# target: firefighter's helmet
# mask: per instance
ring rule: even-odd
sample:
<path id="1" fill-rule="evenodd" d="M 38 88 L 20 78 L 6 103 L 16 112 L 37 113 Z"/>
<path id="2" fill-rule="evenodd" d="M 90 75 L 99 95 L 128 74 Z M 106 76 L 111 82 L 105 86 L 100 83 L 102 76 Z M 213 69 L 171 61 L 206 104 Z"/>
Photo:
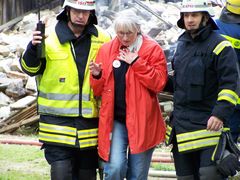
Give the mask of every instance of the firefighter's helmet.
<path id="1" fill-rule="evenodd" d="M 71 7 L 76 9 L 87 10 L 95 10 L 96 6 L 95 8 L 95 0 L 65 0 L 63 6 L 63 8 L 68 7 L 66 6 Z"/>
<path id="2" fill-rule="evenodd" d="M 231 12 L 235 14 L 240 15 L 240 0 L 227 0 L 226 5 L 226 9 Z"/>
<path id="3" fill-rule="evenodd" d="M 186 12 L 207 12 L 210 16 L 214 16 L 214 13 L 212 7 L 209 5 L 208 0 L 183 0 L 181 9 L 180 11 L 181 13 Z"/>
<path id="4" fill-rule="evenodd" d="M 211 6 L 208 2 L 208 0 L 183 0 L 182 5 L 180 12 L 180 18 L 177 22 L 178 27 L 182 28 L 183 30 L 185 27 L 183 17 L 183 13 L 190 12 L 204 12 L 208 13 L 210 18 L 209 19 L 210 24 L 212 24 L 213 28 L 214 29 L 218 29 L 217 25 L 211 17 L 214 16 L 214 12 Z"/>
<path id="5" fill-rule="evenodd" d="M 89 23 L 92 24 L 98 24 L 97 19 L 95 12 L 95 0 L 65 0 L 63 5 L 63 9 L 57 16 L 57 20 L 61 20 L 66 19 L 64 20 L 69 20 L 69 18 L 67 14 L 67 9 L 68 7 L 83 10 L 90 10 L 91 12 L 89 19 Z"/>

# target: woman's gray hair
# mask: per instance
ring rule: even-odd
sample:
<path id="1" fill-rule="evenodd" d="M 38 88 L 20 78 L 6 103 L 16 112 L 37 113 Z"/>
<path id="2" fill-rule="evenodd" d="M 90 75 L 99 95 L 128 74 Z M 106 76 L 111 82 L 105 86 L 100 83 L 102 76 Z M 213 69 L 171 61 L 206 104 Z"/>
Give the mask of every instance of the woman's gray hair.
<path id="1" fill-rule="evenodd" d="M 136 32 L 141 33 L 140 23 L 139 18 L 134 11 L 130 10 L 125 10 L 120 12 L 119 12 L 114 22 L 114 29 L 117 34 L 118 31 L 122 31 L 127 32 L 125 31 Z"/>

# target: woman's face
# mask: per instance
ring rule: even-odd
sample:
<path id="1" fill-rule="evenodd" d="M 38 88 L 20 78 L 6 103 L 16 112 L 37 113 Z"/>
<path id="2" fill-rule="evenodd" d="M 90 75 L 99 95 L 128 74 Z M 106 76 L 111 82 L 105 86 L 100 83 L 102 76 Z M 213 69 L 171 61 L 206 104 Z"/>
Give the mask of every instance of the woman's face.
<path id="1" fill-rule="evenodd" d="M 121 44 L 122 45 L 127 47 L 133 44 L 135 41 L 137 37 L 137 33 L 138 35 L 137 31 L 131 32 L 133 31 L 119 30 L 115 33 L 117 34 L 117 38 L 118 38 Z"/>

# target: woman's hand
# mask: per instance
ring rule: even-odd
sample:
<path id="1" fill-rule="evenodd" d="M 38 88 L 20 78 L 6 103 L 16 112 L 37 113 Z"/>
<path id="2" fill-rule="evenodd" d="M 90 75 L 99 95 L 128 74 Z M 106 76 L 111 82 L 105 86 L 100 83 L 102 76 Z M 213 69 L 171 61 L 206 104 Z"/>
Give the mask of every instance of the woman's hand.
<path id="1" fill-rule="evenodd" d="M 94 63 L 96 62 L 91 61 L 89 65 L 89 67 L 90 71 L 93 76 L 99 76 L 102 70 L 101 66 L 102 66 L 101 62 L 100 64 Z"/>
<path id="2" fill-rule="evenodd" d="M 134 52 L 132 52 L 127 49 L 120 49 L 120 53 L 118 57 L 120 60 L 124 61 L 128 64 L 132 64 L 134 60 L 136 60 L 138 57 L 138 55 L 136 51 Z"/>

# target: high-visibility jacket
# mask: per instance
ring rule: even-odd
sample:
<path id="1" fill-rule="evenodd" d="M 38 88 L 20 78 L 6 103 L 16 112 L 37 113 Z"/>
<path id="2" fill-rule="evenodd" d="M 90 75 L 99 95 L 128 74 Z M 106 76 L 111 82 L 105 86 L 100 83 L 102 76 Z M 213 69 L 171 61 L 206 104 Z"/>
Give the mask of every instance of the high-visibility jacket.
<path id="1" fill-rule="evenodd" d="M 105 35 L 102 31 L 98 30 L 100 36 L 96 37 L 91 35 L 91 49 L 90 49 L 83 82 L 82 90 L 82 94 L 80 94 L 80 88 L 78 76 L 78 72 L 77 67 L 75 61 L 75 56 L 71 43 L 61 44 L 59 41 L 55 31 L 47 38 L 45 43 L 46 45 L 46 66 L 44 72 L 38 79 L 38 92 L 39 90 L 38 99 L 38 110 L 40 114 L 48 114 L 55 115 L 76 117 L 80 115 L 87 118 L 98 117 L 98 112 L 97 103 L 93 95 L 92 89 L 90 87 L 90 75 L 88 66 L 89 66 L 90 61 L 95 59 L 98 50 L 102 44 L 110 39 L 109 36 Z M 27 71 L 33 73 L 39 69 L 41 65 L 38 67 L 29 67 L 24 63 L 24 59 L 22 59 L 22 67 Z M 82 102 L 82 107 L 80 113 L 79 104 L 79 96 L 81 96 Z"/>
<path id="2" fill-rule="evenodd" d="M 228 23 L 222 22 L 222 21 L 218 19 L 214 22 L 216 22 L 219 28 L 218 32 L 222 35 L 228 40 L 230 41 L 238 56 L 239 63 L 240 61 L 240 24 Z"/>
<path id="3" fill-rule="evenodd" d="M 180 36 L 178 46 L 173 60 L 174 76 L 174 110 L 167 131 L 166 139 L 167 144 L 172 143 L 172 138 L 175 134 L 178 145 L 179 152 L 183 152 L 192 151 L 206 147 L 215 146 L 218 142 L 221 132 L 219 131 L 206 131 L 208 119 L 212 116 L 216 116 L 224 122 L 230 117 L 237 103 L 239 90 L 239 80 L 237 56 L 232 47 L 231 43 L 215 32 L 213 32 L 211 27 L 209 26 L 203 28 L 194 39 L 186 32 Z"/>
<path id="4" fill-rule="evenodd" d="M 24 72 L 31 76 L 37 76 L 38 82 L 38 109 L 40 114 L 39 133 L 39 140 L 44 143 L 65 146 L 81 148 L 96 148 L 98 140 L 98 118 L 97 101 L 94 99 L 92 90 L 89 83 L 89 75 L 90 75 L 88 66 L 90 61 L 95 59 L 98 50 L 102 44 L 110 40 L 110 36 L 104 33 L 105 32 L 98 27 L 91 26 L 87 28 L 87 32 L 91 41 L 90 51 L 87 46 L 81 47 L 84 51 L 86 49 L 88 56 L 85 60 L 87 61 L 82 83 L 80 79 L 77 65 L 78 61 L 75 61 L 74 47 L 71 42 L 72 34 L 67 25 L 67 23 L 59 22 L 56 26 L 55 31 L 48 36 L 45 41 L 45 50 L 46 58 L 40 60 L 36 58 L 36 49 L 30 42 L 27 49 L 24 53 L 20 61 L 20 63 Z M 81 58 L 77 53 L 76 57 Z"/>

